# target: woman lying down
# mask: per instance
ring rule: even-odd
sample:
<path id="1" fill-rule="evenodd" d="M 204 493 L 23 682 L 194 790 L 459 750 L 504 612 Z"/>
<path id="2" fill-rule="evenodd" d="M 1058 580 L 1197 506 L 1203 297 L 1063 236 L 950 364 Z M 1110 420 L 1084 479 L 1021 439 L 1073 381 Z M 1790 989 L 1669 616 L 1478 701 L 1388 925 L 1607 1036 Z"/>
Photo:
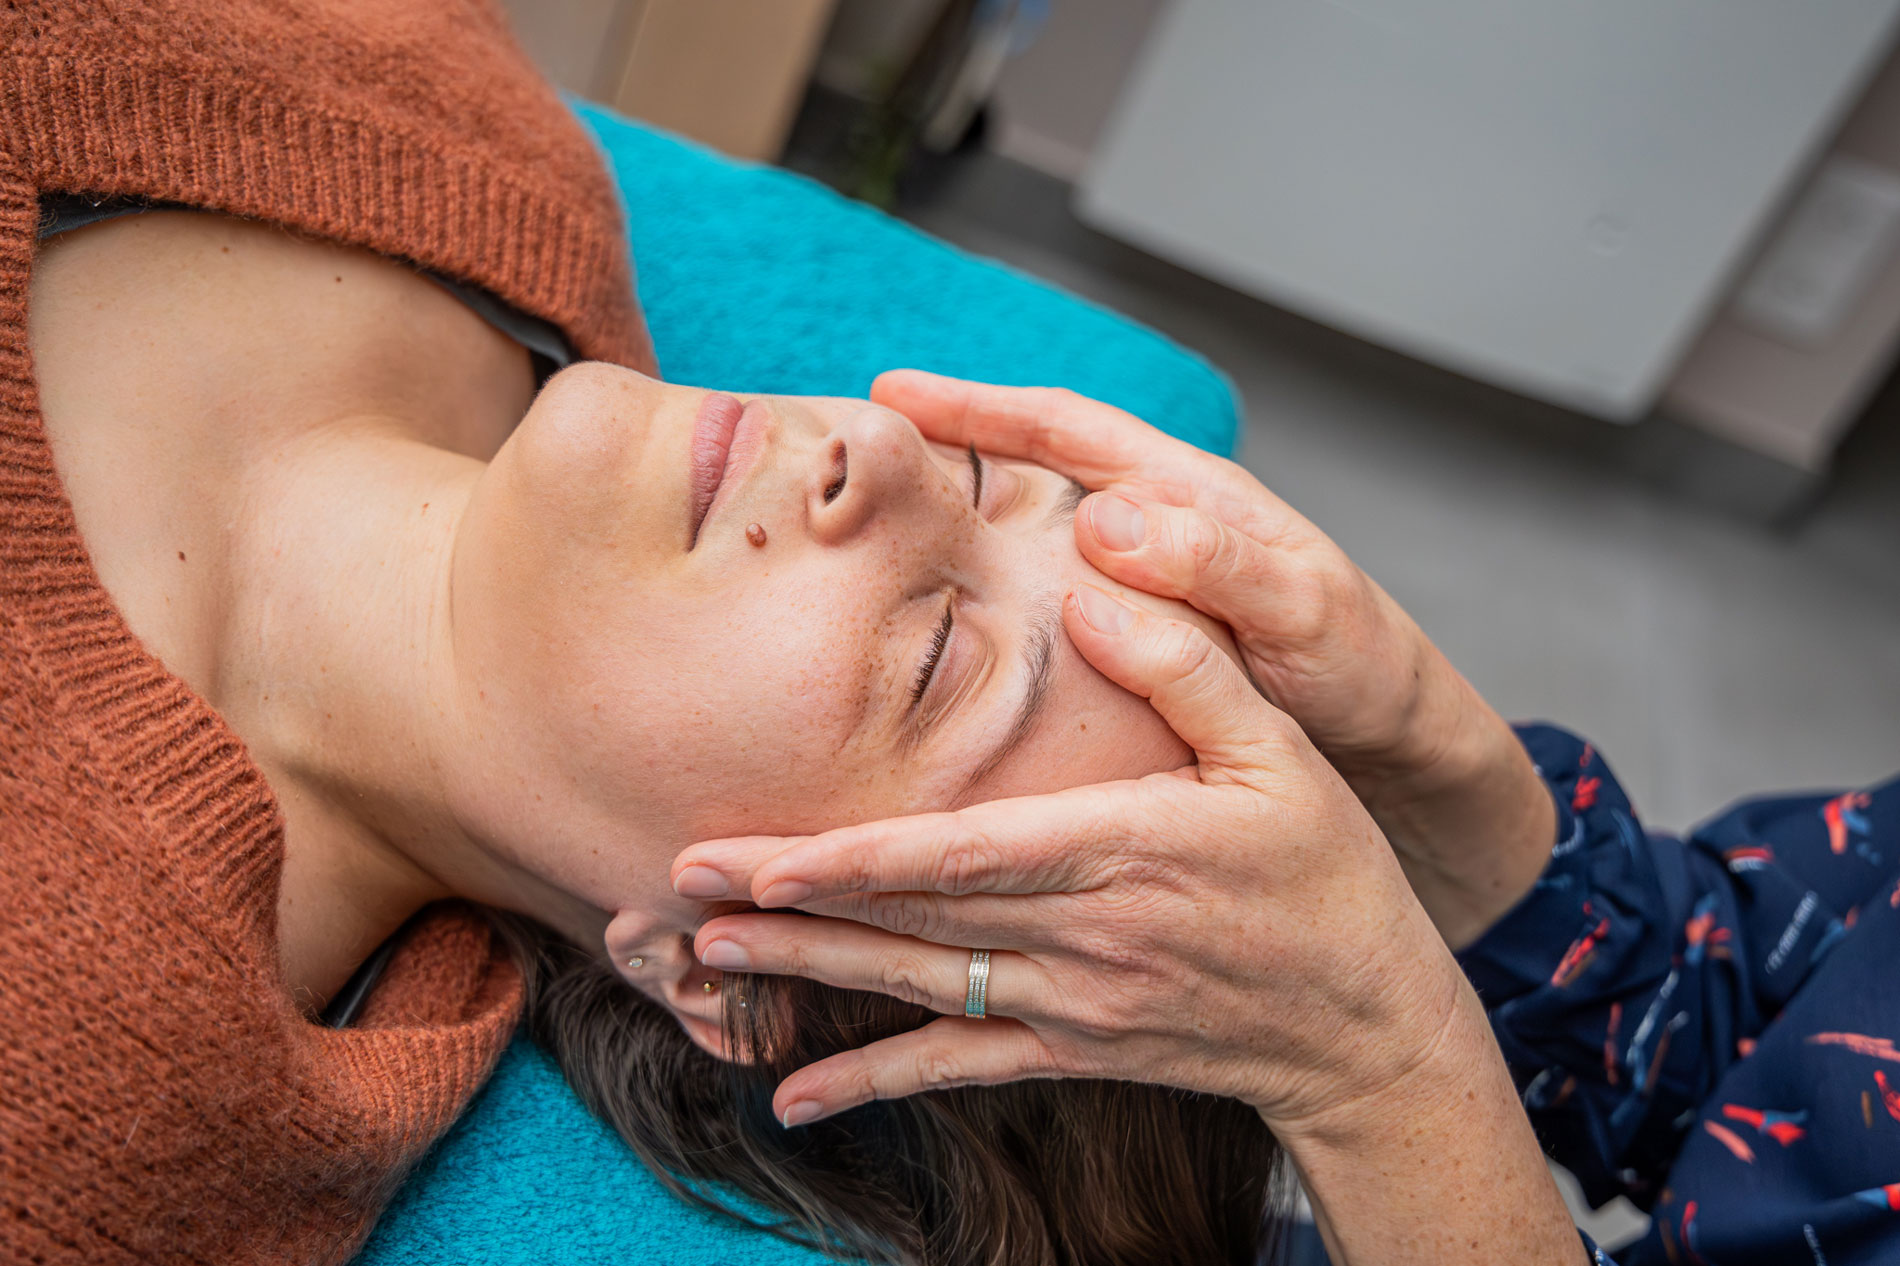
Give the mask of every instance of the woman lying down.
<path id="1" fill-rule="evenodd" d="M 536 391 L 528 354 L 439 284 L 380 257 L 205 212 L 150 209 L 43 236 L 28 312 L 44 425 L 93 568 L 137 641 L 221 714 L 262 779 L 174 792 L 277 804 L 284 822 L 280 878 L 267 818 L 157 833 L 135 865 L 190 873 L 191 905 L 118 911 L 157 968 L 154 996 L 196 1000 L 148 1042 L 82 1041 L 74 1060 L 130 1059 L 110 1074 L 140 1086 L 175 1076 L 189 1101 L 218 1105 L 224 1159 L 249 1176 L 203 1217 L 230 1228 L 266 1219 L 271 1177 L 309 1203 L 316 1257 L 346 1249 L 387 1175 L 448 1121 L 410 1106 L 419 1084 L 464 1097 L 491 1063 L 517 1009 L 514 972 L 465 916 L 406 921 L 454 897 L 500 912 L 526 983 L 527 1021 L 582 1095 L 664 1176 L 723 1182 L 763 1202 L 798 1236 L 885 1261 L 1251 1262 L 1260 1232 L 1274 1147 L 1257 1113 L 1239 1103 L 1128 1084 L 1047 1080 L 898 1101 L 788 1136 L 770 1110 L 772 1088 L 793 1067 L 923 1022 L 923 1008 L 812 984 L 726 978 L 694 961 L 692 935 L 725 905 L 675 897 L 667 868 L 686 842 L 747 832 L 786 833 L 1178 768 L 1192 755 L 1146 703 L 1089 667 L 1061 630 L 1060 601 L 1089 570 L 1073 543 L 1080 487 L 1037 466 L 927 443 L 901 414 L 857 400 L 740 397 L 679 387 L 603 362 L 574 364 Z M 182 1104 L 158 1105 L 135 1136 L 207 1167 Z M 104 1148 L 57 1164 L 134 1190 L 146 1179 Z M 409 942 L 365 993 L 350 979 L 391 938 Z M 308 1022 L 360 992 L 354 1026 L 332 1036 Z M 366 1105 L 400 1104 L 395 1138 Z"/>

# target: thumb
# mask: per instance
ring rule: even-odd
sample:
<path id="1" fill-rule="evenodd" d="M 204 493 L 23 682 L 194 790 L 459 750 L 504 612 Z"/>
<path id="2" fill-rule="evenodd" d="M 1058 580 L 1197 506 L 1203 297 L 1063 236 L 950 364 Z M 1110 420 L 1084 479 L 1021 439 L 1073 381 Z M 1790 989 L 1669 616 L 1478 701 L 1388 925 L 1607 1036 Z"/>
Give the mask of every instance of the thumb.
<path id="1" fill-rule="evenodd" d="M 1081 584 L 1068 596 L 1064 608 L 1065 627 L 1078 650 L 1111 681 L 1146 699 L 1199 758 L 1201 782 L 1253 782 L 1253 773 L 1272 766 L 1299 740 L 1297 726 L 1256 691 L 1241 669 L 1196 626 L 1139 609 L 1096 587 Z"/>
<path id="2" fill-rule="evenodd" d="M 1270 548 L 1243 531 L 1196 508 L 1170 505 L 1110 492 L 1090 495 L 1075 518 L 1075 540 L 1086 561 L 1116 581 L 1145 592 L 1185 601 L 1232 627 L 1242 638 L 1265 637 L 1286 621 L 1288 597 L 1305 598 L 1311 564 L 1296 542 Z"/>

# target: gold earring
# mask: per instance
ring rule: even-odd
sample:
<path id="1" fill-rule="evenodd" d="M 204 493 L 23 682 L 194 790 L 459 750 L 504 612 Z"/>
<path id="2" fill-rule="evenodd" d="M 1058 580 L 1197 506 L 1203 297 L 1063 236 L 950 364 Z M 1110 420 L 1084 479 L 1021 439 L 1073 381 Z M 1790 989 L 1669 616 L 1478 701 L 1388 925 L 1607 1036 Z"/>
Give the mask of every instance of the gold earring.
<path id="1" fill-rule="evenodd" d="M 718 991 L 719 986 L 719 982 L 713 980 L 703 981 L 702 988 L 706 994 L 712 994 Z"/>

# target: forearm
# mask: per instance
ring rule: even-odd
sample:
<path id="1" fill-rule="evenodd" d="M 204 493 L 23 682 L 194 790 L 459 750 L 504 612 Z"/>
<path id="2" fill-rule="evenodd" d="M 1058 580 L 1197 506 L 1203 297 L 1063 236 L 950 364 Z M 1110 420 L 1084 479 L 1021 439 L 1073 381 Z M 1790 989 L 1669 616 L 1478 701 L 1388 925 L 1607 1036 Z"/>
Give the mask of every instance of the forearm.
<path id="1" fill-rule="evenodd" d="M 1418 671 L 1419 693 L 1403 745 L 1378 757 L 1335 761 L 1392 845 L 1414 891 L 1451 949 L 1458 950 L 1475 940 L 1528 892 L 1547 864 L 1554 841 L 1556 813 L 1548 790 L 1512 729 L 1421 634 Z"/>
<path id="2" fill-rule="evenodd" d="M 1359 1100 L 1321 1118 L 1289 1125 L 1271 1122 L 1300 1173 L 1334 1266 L 1430 1261 L 1519 1266 L 1578 1266 L 1589 1259 L 1550 1175 L 1474 992 L 1464 987 L 1450 1023 L 1427 1059 L 1374 1099 Z"/>

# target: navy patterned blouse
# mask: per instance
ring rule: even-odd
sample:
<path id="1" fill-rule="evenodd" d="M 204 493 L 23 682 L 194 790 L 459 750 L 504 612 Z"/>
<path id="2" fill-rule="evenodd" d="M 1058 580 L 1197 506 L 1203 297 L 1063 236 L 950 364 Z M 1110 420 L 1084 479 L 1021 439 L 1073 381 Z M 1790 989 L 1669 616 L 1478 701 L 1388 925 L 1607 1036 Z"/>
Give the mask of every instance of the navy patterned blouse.
<path id="1" fill-rule="evenodd" d="M 1682 839 L 1646 830 L 1594 747 L 1555 727 L 1526 726 L 1518 732 L 1557 800 L 1560 830 L 1551 861 L 1532 892 L 1459 959 L 1487 1007 L 1533 1123 L 1549 1152 L 1576 1173 L 1593 1204 L 1623 1193 L 1654 1215 L 1648 1234 L 1615 1255 L 1622 1266 L 1860 1266 L 1900 1262 L 1900 778 L 1867 790 L 1763 798 L 1743 802 Z"/>

